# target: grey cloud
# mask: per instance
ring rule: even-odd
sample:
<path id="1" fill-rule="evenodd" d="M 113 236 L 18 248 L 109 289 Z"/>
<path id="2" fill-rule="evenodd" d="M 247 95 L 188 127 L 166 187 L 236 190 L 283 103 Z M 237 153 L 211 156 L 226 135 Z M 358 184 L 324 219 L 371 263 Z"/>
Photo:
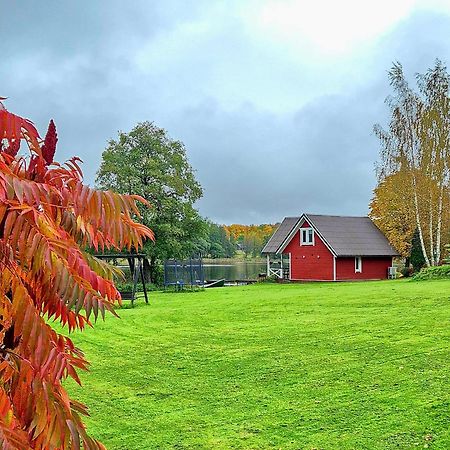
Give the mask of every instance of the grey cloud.
<path id="1" fill-rule="evenodd" d="M 206 155 L 206 149 L 202 142 L 215 142 L 214 146 L 219 155 L 227 155 L 227 160 L 214 154 L 205 165 L 198 161 L 199 175 L 205 177 L 204 185 L 215 192 L 202 200 L 201 207 L 222 222 L 238 222 L 245 214 L 247 222 L 277 221 L 286 215 L 295 215 L 305 211 L 336 214 L 366 214 L 375 184 L 374 164 L 378 157 L 378 143 L 372 131 L 373 124 L 387 120 L 387 109 L 383 101 L 390 92 L 387 71 L 394 60 L 401 60 L 412 78 L 415 72 L 427 70 L 437 56 L 449 61 L 450 49 L 443 44 L 450 22 L 449 16 L 422 13 L 414 15 L 381 41 L 370 65 L 378 74 L 370 74 L 367 87 L 355 89 L 352 84 L 352 67 L 348 71 L 348 87 L 342 94 L 331 97 L 319 97 L 293 115 L 280 115 L 273 117 L 258 111 L 237 111 L 231 120 L 230 115 L 208 114 L 201 116 L 201 124 L 191 125 L 191 129 L 201 129 L 200 136 L 213 135 L 211 139 L 198 140 L 187 137 L 191 148 L 201 148 L 200 155 Z M 220 137 L 223 132 L 232 133 L 232 143 Z M 197 117 L 189 111 L 190 123 Z M 253 145 L 246 146 L 249 135 Z M 241 175 L 237 181 L 233 175 L 237 173 Z M 226 203 L 227 193 L 232 200 Z M 222 198 L 226 206 L 216 200 Z M 206 120 L 208 126 L 202 129 Z M 217 124 L 215 130 L 211 121 Z"/>
<path id="2" fill-rule="evenodd" d="M 373 166 L 378 154 L 378 144 L 372 133 L 373 123 L 385 121 L 387 110 L 382 102 L 390 91 L 386 73 L 393 60 L 400 60 L 410 73 L 426 70 L 437 56 L 448 61 L 450 53 L 446 38 L 450 23 L 449 17 L 425 12 L 416 13 L 382 38 L 369 53 L 339 67 L 339 73 L 346 75 L 336 84 L 340 91 L 330 94 L 334 71 L 331 63 L 322 73 L 314 73 L 303 63 L 293 64 L 289 58 L 253 40 L 226 6 L 213 7 L 211 2 L 160 2 L 72 2 L 29 2 L 26 9 L 23 3 L 0 1 L 0 50 L 3 56 L 0 68 L 0 95 L 9 95 L 8 109 L 34 119 L 44 134 L 49 118 L 55 118 L 60 136 L 59 158 L 64 159 L 75 154 L 83 157 L 86 180 L 92 184 L 101 159 L 101 151 L 118 130 L 129 131 L 138 121 L 151 120 L 185 143 L 192 163 L 206 194 L 198 205 L 201 213 L 219 222 L 257 223 L 279 221 L 284 215 L 297 215 L 303 211 L 340 214 L 366 214 L 375 181 Z M 207 29 L 191 32 L 198 20 L 209 20 Z M 299 107 L 292 111 L 292 103 Z"/>

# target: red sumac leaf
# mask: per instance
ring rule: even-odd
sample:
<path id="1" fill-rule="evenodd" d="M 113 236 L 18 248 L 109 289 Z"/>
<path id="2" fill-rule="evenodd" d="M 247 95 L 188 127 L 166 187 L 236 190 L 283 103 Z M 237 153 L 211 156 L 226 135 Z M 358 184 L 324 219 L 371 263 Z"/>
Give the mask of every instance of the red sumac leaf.
<path id="1" fill-rule="evenodd" d="M 111 280 L 114 272 L 85 253 L 85 245 L 102 249 L 138 246 L 145 237 L 152 237 L 151 231 L 130 219 L 139 213 L 135 201 L 146 201 L 136 196 L 121 196 L 112 192 L 103 192 L 84 185 L 78 158 L 74 158 L 63 166 L 52 160 L 57 136 L 54 132 L 49 133 L 42 150 L 40 136 L 31 121 L 8 112 L 0 102 L 0 137 L 15 147 L 20 140 L 27 143 L 31 154 L 28 160 L 11 153 L 0 152 L 0 246 L 2 258 L 0 285 L 0 343 L 3 353 L 8 355 L 8 361 L 0 361 L 0 447 L 5 450 L 20 449 L 104 449 L 101 444 L 88 436 L 79 415 L 87 412 L 83 406 L 70 400 L 61 382 L 68 376 L 79 382 L 78 370 L 87 370 L 87 362 L 81 352 L 70 341 L 48 325 L 48 319 L 56 320 L 70 332 L 91 323 L 89 319 L 93 313 L 96 321 L 100 313 L 104 317 L 107 309 L 115 315 L 111 301 L 121 299 Z M 13 326 L 13 333 L 8 332 Z"/>

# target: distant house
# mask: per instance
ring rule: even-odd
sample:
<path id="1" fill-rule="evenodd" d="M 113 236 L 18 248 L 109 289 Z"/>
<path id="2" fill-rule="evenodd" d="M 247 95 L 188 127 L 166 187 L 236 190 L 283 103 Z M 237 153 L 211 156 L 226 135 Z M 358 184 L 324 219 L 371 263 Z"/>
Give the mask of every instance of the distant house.
<path id="1" fill-rule="evenodd" d="M 299 217 L 286 217 L 265 246 L 261 252 L 267 255 L 267 274 L 291 280 L 306 281 L 329 281 L 386 279 L 394 257 L 399 255 L 379 229 L 373 223 L 368 217 L 354 217 L 304 214 Z"/>

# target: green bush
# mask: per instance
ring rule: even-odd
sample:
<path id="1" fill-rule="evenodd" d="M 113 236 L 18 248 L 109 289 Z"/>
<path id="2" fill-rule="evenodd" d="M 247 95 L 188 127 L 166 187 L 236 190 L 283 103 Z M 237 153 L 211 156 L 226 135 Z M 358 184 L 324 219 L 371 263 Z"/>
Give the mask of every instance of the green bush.
<path id="1" fill-rule="evenodd" d="M 117 289 L 121 292 L 132 292 L 133 286 L 133 282 L 123 282 L 121 283 L 115 283 Z M 148 291 L 152 291 L 157 290 L 157 288 L 154 284 L 148 283 L 146 283 L 147 292 Z M 136 290 L 136 292 L 143 292 L 143 287 L 142 283 L 137 283 Z"/>
<path id="2" fill-rule="evenodd" d="M 413 279 L 418 281 L 432 279 L 445 279 L 450 278 L 450 263 L 445 265 L 425 268 L 421 269 L 418 273 L 413 276 Z"/>

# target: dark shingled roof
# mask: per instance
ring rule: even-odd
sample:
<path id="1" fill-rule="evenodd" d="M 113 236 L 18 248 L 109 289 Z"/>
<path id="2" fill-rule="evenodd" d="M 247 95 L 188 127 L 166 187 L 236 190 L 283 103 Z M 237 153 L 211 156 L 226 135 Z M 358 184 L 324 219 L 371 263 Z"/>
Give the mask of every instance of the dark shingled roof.
<path id="1" fill-rule="evenodd" d="M 273 253 L 277 252 L 283 242 L 284 242 L 300 219 L 303 218 L 315 228 L 333 250 L 337 256 L 399 256 L 398 252 L 391 246 L 386 238 L 383 234 L 373 223 L 368 217 L 354 217 L 305 214 L 301 217 L 285 219 L 263 250 L 264 253 Z M 287 220 L 286 226 L 281 229 Z M 274 249 L 279 241 L 278 248 Z M 290 224 L 290 230 L 286 230 Z"/>
<path id="2" fill-rule="evenodd" d="M 262 253 L 276 253 L 276 252 L 288 235 L 297 223 L 300 217 L 286 217 L 271 237 L 267 243 L 262 250 Z"/>
<path id="3" fill-rule="evenodd" d="M 317 215 L 307 214 L 306 217 L 319 232 L 333 249 L 337 256 L 397 256 L 398 252 L 391 246 L 386 238 L 383 234 L 373 223 L 369 217 L 356 217 L 334 216 Z"/>

